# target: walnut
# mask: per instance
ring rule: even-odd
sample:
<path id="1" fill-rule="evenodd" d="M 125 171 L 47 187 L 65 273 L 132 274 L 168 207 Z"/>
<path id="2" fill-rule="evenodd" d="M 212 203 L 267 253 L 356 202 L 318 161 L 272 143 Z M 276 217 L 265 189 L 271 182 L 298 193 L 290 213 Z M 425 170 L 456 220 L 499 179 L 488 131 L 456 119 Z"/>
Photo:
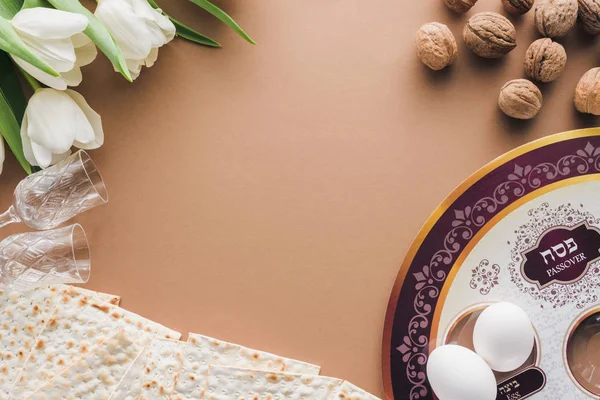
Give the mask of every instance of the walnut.
<path id="1" fill-rule="evenodd" d="M 540 82 L 550 82 L 558 78 L 564 69 L 567 61 L 566 51 L 562 45 L 547 38 L 543 38 L 537 40 L 531 44 L 527 51 L 525 61 L 525 71 L 528 76 Z"/>
<path id="2" fill-rule="evenodd" d="M 499 58 L 513 50 L 516 46 L 516 31 L 512 23 L 506 18 L 499 14 L 491 12 L 483 12 L 475 15 L 468 20 L 463 31 L 463 36 L 465 43 L 469 49 L 479 56 L 486 58 Z"/>
<path id="3" fill-rule="evenodd" d="M 600 35 L 600 0 L 578 0 L 578 10 L 579 20 L 585 32 L 586 32 L 592 35 Z"/>
<path id="4" fill-rule="evenodd" d="M 444 24 L 434 22 L 423 25 L 417 32 L 416 37 L 417 54 L 420 60 L 431 69 L 436 70 L 440 70 L 450 65 L 456 60 L 458 53 L 458 49 L 456 41 L 450 29 Z"/>
<path id="5" fill-rule="evenodd" d="M 564 36 L 575 24 L 577 20 L 578 8 L 578 0 L 538 0 L 536 4 L 535 13 L 535 23 L 538 30 L 543 36 L 554 38 Z"/>
<path id="6" fill-rule="evenodd" d="M 502 3 L 506 11 L 512 14 L 522 15 L 530 11 L 534 4 L 534 0 L 502 0 Z"/>
<path id="7" fill-rule="evenodd" d="M 475 4 L 478 0 L 444 0 L 446 5 L 452 10 L 458 13 L 465 13 L 471 9 Z"/>
<path id="8" fill-rule="evenodd" d="M 507 82 L 501 89 L 498 102 L 500 109 L 508 116 L 519 119 L 530 119 L 536 116 L 542 107 L 542 94 L 535 84 L 525 79 L 518 79 Z"/>
<path id="9" fill-rule="evenodd" d="M 596 115 L 600 115 L 600 68 L 596 67 L 586 72 L 582 77 L 577 85 L 574 100 L 577 110 L 583 113 L 588 113 Z"/>

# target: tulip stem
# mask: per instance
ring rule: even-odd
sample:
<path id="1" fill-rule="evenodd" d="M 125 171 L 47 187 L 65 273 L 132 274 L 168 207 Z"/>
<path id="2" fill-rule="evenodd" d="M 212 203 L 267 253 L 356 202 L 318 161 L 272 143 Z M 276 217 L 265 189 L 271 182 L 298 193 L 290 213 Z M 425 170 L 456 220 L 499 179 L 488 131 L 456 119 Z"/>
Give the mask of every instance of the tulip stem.
<path id="1" fill-rule="evenodd" d="M 25 79 L 32 88 L 34 91 L 38 89 L 41 89 L 42 87 L 39 82 L 28 73 L 20 67 L 18 67 L 19 70 Z"/>

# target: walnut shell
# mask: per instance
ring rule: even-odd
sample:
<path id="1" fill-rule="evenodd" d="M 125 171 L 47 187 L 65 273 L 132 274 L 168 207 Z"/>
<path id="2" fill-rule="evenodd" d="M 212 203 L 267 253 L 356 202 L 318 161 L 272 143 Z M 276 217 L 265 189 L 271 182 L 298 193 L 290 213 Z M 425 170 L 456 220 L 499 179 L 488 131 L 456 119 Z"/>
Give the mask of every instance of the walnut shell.
<path id="1" fill-rule="evenodd" d="M 512 14 L 522 15 L 530 11 L 534 4 L 534 0 L 502 0 L 502 3 L 506 11 Z"/>
<path id="2" fill-rule="evenodd" d="M 508 116 L 518 119 L 530 119 L 536 116 L 542 107 L 542 94 L 535 84 L 525 79 L 518 79 L 507 82 L 501 89 L 498 102 L 500 109 Z"/>
<path id="3" fill-rule="evenodd" d="M 456 59 L 458 55 L 458 49 L 456 41 L 453 34 L 447 26 L 440 23 L 435 22 L 425 24 L 417 31 L 416 38 L 417 55 L 422 62 L 430 68 L 434 70 L 440 70 L 452 64 Z"/>
<path id="4" fill-rule="evenodd" d="M 525 71 L 528 76 L 540 82 L 550 82 L 558 78 L 565 68 L 567 60 L 567 55 L 563 46 L 549 38 L 543 38 L 535 41 L 531 44 L 527 51 L 525 59 Z"/>
<path id="5" fill-rule="evenodd" d="M 538 30 L 543 36 L 554 38 L 563 36 L 576 24 L 578 12 L 578 0 L 538 0 L 536 4 L 535 13 L 535 23 Z"/>
<path id="6" fill-rule="evenodd" d="M 478 0 L 444 0 L 445 4 L 452 10 L 458 13 L 465 13 L 469 11 L 475 4 Z"/>
<path id="7" fill-rule="evenodd" d="M 469 19 L 464 28 L 463 32 L 463 36 L 465 43 L 470 50 L 479 56 L 486 58 L 499 58 L 513 50 L 516 46 L 516 30 L 512 23 L 506 18 L 499 14 L 491 12 L 483 12 L 475 15 Z"/>
<path id="8" fill-rule="evenodd" d="M 597 67 L 590 70 L 585 73 L 580 80 L 576 88 L 574 102 L 577 110 L 583 113 L 587 113 L 596 115 L 600 115 L 600 68 Z"/>
<path id="9" fill-rule="evenodd" d="M 579 20 L 585 32 L 592 35 L 600 35 L 600 0 L 578 0 L 578 10 Z"/>

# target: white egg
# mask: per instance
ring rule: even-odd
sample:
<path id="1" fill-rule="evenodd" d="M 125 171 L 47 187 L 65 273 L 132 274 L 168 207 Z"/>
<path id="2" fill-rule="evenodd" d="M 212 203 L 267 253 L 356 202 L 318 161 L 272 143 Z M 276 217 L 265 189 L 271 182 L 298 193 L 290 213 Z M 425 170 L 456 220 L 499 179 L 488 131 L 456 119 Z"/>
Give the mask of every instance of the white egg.
<path id="1" fill-rule="evenodd" d="M 475 325 L 473 335 L 473 342 L 475 350 L 490 366 L 494 370 L 501 372 L 511 371 L 521 366 L 529 357 L 533 349 L 535 333 L 531 322 L 525 311 L 516 305 L 508 302 L 499 302 L 488 307 L 481 313 Z"/>
<path id="2" fill-rule="evenodd" d="M 456 345 L 447 345 L 436 348 L 430 355 L 427 365 L 427 377 L 432 388 L 439 400 L 495 400 L 497 395 L 496 381 L 493 372 L 483 359 L 475 353 L 464 347 Z"/>

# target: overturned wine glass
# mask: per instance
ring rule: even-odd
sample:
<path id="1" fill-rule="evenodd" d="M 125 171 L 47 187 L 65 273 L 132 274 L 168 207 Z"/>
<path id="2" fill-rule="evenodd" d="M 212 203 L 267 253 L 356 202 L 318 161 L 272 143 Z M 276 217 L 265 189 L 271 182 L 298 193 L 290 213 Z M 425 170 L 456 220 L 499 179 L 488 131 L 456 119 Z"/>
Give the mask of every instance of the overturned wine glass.
<path id="1" fill-rule="evenodd" d="M 55 228 L 78 214 L 96 206 L 104 204 L 108 201 L 108 193 L 102 177 L 87 152 L 80 150 L 64 160 L 50 167 L 28 176 L 20 182 L 15 190 L 13 198 L 13 205 L 4 213 L 0 215 L 0 227 L 13 223 L 22 222 L 35 229 L 42 230 Z"/>
<path id="2" fill-rule="evenodd" d="M 32 287 L 44 284 L 71 283 L 85 283 L 89 280 L 91 269 L 91 262 L 90 251 L 87 237 L 81 225 L 75 224 L 63 228 L 37 232 L 31 232 L 12 235 L 0 242 L 0 286 L 10 286 L 17 289 Z"/>

